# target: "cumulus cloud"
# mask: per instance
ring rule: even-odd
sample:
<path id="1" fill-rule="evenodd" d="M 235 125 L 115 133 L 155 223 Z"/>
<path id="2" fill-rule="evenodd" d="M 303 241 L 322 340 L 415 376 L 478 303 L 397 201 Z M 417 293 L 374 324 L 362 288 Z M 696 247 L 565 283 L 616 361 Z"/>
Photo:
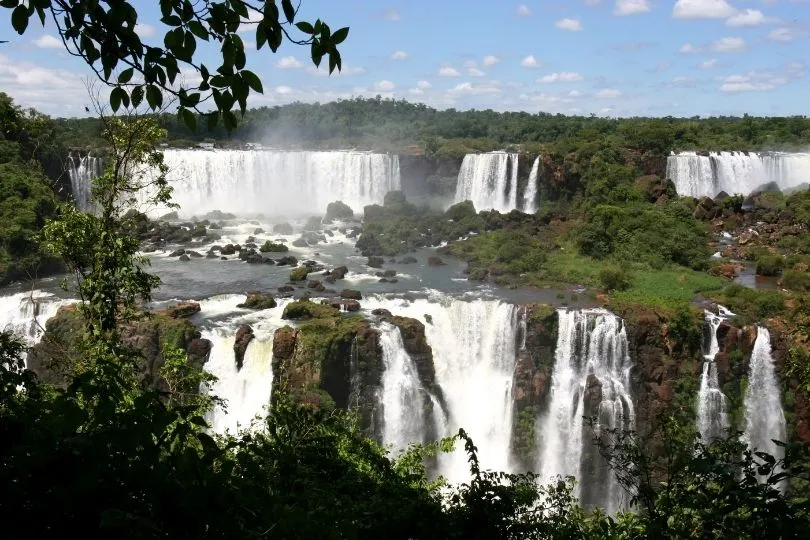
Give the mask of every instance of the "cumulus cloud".
<path id="1" fill-rule="evenodd" d="M 754 9 L 746 9 L 737 13 L 726 20 L 726 25 L 733 27 L 745 27 L 758 26 L 766 23 L 770 21 L 761 11 Z"/>
<path id="2" fill-rule="evenodd" d="M 142 38 L 150 38 L 156 35 L 156 31 L 155 27 L 145 23 L 137 23 L 135 27 L 135 32 Z"/>
<path id="3" fill-rule="evenodd" d="M 682 54 L 693 54 L 701 52 L 701 48 L 697 46 L 695 46 L 690 43 L 685 43 L 678 51 Z"/>
<path id="4" fill-rule="evenodd" d="M 531 15 L 531 10 L 527 5 L 523 4 L 519 4 L 517 8 L 517 12 L 519 16 L 526 17 Z"/>
<path id="5" fill-rule="evenodd" d="M 456 77 L 460 76 L 460 72 L 456 69 L 452 67 L 444 67 L 439 70 L 439 76 L 446 77 Z"/>
<path id="6" fill-rule="evenodd" d="M 596 92 L 595 97 L 599 99 L 615 99 L 620 98 L 622 94 L 619 90 L 610 88 L 606 88 Z"/>
<path id="7" fill-rule="evenodd" d="M 483 60 L 482 63 L 484 67 L 490 67 L 495 65 L 500 62 L 500 60 L 497 56 L 491 55 L 486 55 Z"/>
<path id="8" fill-rule="evenodd" d="M 583 29 L 581 22 L 578 19 L 564 18 L 555 22 L 555 27 L 562 30 L 571 31 L 582 31 Z"/>
<path id="9" fill-rule="evenodd" d="M 736 13 L 736 9 L 726 0 L 678 0 L 673 7 L 672 16 L 676 18 L 687 19 L 727 18 L 732 16 Z"/>
<path id="10" fill-rule="evenodd" d="M 0 88 L 15 99 L 17 104 L 24 107 L 33 107 L 47 114 L 53 114 L 61 116 L 81 116 L 85 114 L 84 107 L 88 100 L 87 92 L 84 85 L 85 74 L 59 69 L 46 68 L 33 63 L 12 59 L 0 53 Z"/>
<path id="11" fill-rule="evenodd" d="M 523 58 L 520 63 L 521 66 L 527 68 L 536 68 L 541 65 L 532 54 Z"/>
<path id="12" fill-rule="evenodd" d="M 420 96 L 425 94 L 424 90 L 420 88 L 416 87 L 417 88 L 411 88 L 407 91 L 412 95 L 415 95 Z"/>
<path id="13" fill-rule="evenodd" d="M 497 93 L 501 92 L 499 85 L 493 83 L 493 82 L 476 85 L 469 82 L 464 82 L 447 91 L 450 94 L 461 94 L 476 95 Z"/>
<path id="14" fill-rule="evenodd" d="M 404 51 L 397 51 L 391 54 L 391 59 L 396 60 L 404 60 L 408 58 L 408 54 Z"/>
<path id="15" fill-rule="evenodd" d="M 579 73 L 573 72 L 556 72 L 544 76 L 538 79 L 538 82 L 543 83 L 558 83 L 573 82 L 582 81 L 583 77 Z"/>
<path id="16" fill-rule="evenodd" d="M 392 91 L 397 86 L 392 81 L 388 80 L 382 80 L 374 83 L 374 89 L 379 91 L 388 92 Z"/>
<path id="17" fill-rule="evenodd" d="M 300 68 L 304 65 L 298 59 L 293 56 L 285 56 L 278 60 L 275 65 L 277 68 L 284 69 L 295 69 Z"/>
<path id="18" fill-rule="evenodd" d="M 737 53 L 746 50 L 746 43 L 744 39 L 739 37 L 727 37 L 714 41 L 711 46 L 711 49 L 716 52 L 723 53 Z"/>
<path id="19" fill-rule="evenodd" d="M 294 91 L 293 90 L 290 86 L 282 85 L 275 88 L 275 93 L 282 95 L 290 94 Z"/>
<path id="20" fill-rule="evenodd" d="M 768 39 L 775 41 L 783 42 L 788 43 L 793 41 L 794 35 L 791 29 L 786 27 L 781 27 L 771 31 L 768 35 Z"/>
<path id="21" fill-rule="evenodd" d="M 615 9 L 614 10 L 614 14 L 618 16 L 625 16 L 644 13 L 651 10 L 648 0 L 617 0 Z"/>
<path id="22" fill-rule="evenodd" d="M 698 68 L 701 69 L 707 70 L 708 69 L 714 69 L 718 64 L 718 60 L 716 59 L 709 59 L 698 64 Z"/>
<path id="23" fill-rule="evenodd" d="M 45 34 L 32 41 L 36 46 L 40 48 L 47 48 L 58 49 L 63 47 L 63 44 L 61 40 L 53 36 Z"/>
<path id="24" fill-rule="evenodd" d="M 425 80 L 422 80 L 418 81 L 416 86 L 418 89 L 422 89 L 422 90 L 431 88 L 432 87 L 431 83 Z"/>
<path id="25" fill-rule="evenodd" d="M 485 73 L 479 69 L 478 69 L 474 67 L 470 67 L 467 71 L 468 75 L 471 76 L 477 77 L 481 77 L 485 76 Z"/>

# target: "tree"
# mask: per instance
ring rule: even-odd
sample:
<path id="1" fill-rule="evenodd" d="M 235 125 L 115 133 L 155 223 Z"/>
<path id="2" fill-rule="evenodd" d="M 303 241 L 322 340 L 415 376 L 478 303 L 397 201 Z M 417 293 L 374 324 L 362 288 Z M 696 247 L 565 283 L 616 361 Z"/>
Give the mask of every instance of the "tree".
<path id="1" fill-rule="evenodd" d="M 160 0 L 161 23 L 166 30 L 162 47 L 144 43 L 138 32 L 139 15 L 132 3 L 121 0 L 1 0 L 0 6 L 9 9 L 12 27 L 20 34 L 24 34 L 35 15 L 44 27 L 46 18 L 51 18 L 67 51 L 85 61 L 99 79 L 112 88 L 108 102 L 116 112 L 121 105 L 137 107 L 145 100 L 152 110 L 160 110 L 167 94 L 178 98 L 178 114 L 192 130 L 197 126 L 194 111 L 207 113 L 209 130 L 221 119 L 230 132 L 239 122 L 233 110 L 236 104 L 244 116 L 250 91 L 262 93 L 264 87 L 259 77 L 248 69 L 244 42 L 237 32 L 247 26 L 255 29 L 256 48 L 260 51 L 265 45 L 275 53 L 285 40 L 298 45 L 309 45 L 312 62 L 318 67 L 324 56 L 328 56 L 328 71 L 340 70 L 342 63 L 338 47 L 348 36 L 348 26 L 332 32 L 329 26 L 319 19 L 314 22 L 296 21 L 298 10 L 291 0 L 274 1 L 225 0 L 221 1 Z M 211 42 L 220 46 L 221 65 L 212 67 L 194 59 L 200 42 Z M 200 77 L 200 83 L 189 83 L 178 77 L 183 69 L 194 71 Z"/>

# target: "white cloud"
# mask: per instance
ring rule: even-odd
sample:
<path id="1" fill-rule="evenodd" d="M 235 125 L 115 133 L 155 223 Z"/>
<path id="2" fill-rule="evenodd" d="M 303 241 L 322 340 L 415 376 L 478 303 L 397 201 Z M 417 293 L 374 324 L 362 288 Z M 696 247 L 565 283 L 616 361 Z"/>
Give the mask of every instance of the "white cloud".
<path id="1" fill-rule="evenodd" d="M 529 55 L 522 59 L 520 63 L 521 66 L 527 68 L 535 68 L 540 67 L 541 63 L 537 61 L 534 55 Z"/>
<path id="2" fill-rule="evenodd" d="M 256 24 L 263 19 L 263 15 L 260 11 L 250 10 L 248 18 L 244 19 L 241 19 L 241 23 L 237 33 L 255 32 Z"/>
<path id="3" fill-rule="evenodd" d="M 670 86 L 683 87 L 695 87 L 695 79 L 689 77 L 681 76 L 677 76 L 672 79 Z"/>
<path id="4" fill-rule="evenodd" d="M 785 85 L 799 77 L 803 76 L 804 72 L 803 64 L 792 63 L 782 67 L 782 72 L 764 71 L 752 71 L 744 75 L 733 75 L 716 79 L 721 81 L 720 91 L 726 93 L 760 92 L 764 92 L 773 90 L 780 86 Z"/>
<path id="5" fill-rule="evenodd" d="M 678 0 L 673 8 L 672 16 L 676 18 L 685 19 L 726 18 L 730 17 L 736 13 L 736 9 L 725 0 Z"/>
<path id="6" fill-rule="evenodd" d="M 524 16 L 522 17 L 530 16 L 532 12 L 531 11 L 531 10 L 527 5 L 523 4 L 519 4 L 517 8 L 517 12 L 519 16 Z"/>
<path id="7" fill-rule="evenodd" d="M 618 16 L 625 16 L 644 13 L 651 10 L 648 0 L 617 0 L 614 14 Z"/>
<path id="8" fill-rule="evenodd" d="M 412 95 L 424 95 L 424 90 L 420 88 L 412 88 L 407 91 Z"/>
<path id="9" fill-rule="evenodd" d="M 575 90 L 571 90 L 568 94 L 567 93 L 568 97 L 575 98 L 580 97 L 583 95 L 582 92 Z"/>
<path id="10" fill-rule="evenodd" d="M 391 8 L 391 9 L 386 10 L 384 14 L 384 18 L 389 21 L 399 21 L 401 20 L 401 16 L 399 12 L 395 9 Z"/>
<path id="11" fill-rule="evenodd" d="M 685 43 L 678 51 L 682 54 L 693 54 L 701 52 L 701 48 L 693 45 L 690 43 Z"/>
<path id="12" fill-rule="evenodd" d="M 781 27 L 774 30 L 769 33 L 768 36 L 769 39 L 775 41 L 786 42 L 784 43 L 792 42 L 794 38 L 794 35 L 790 28 L 785 27 Z"/>
<path id="13" fill-rule="evenodd" d="M 491 82 L 478 85 L 475 85 L 469 82 L 464 82 L 447 91 L 450 94 L 463 94 L 476 95 L 497 93 L 501 92 L 500 86 Z"/>
<path id="14" fill-rule="evenodd" d="M 374 89 L 380 91 L 385 92 L 389 92 L 393 90 L 397 86 L 392 81 L 386 80 L 382 80 L 374 83 Z"/>
<path id="15" fill-rule="evenodd" d="M 44 34 L 33 41 L 35 45 L 40 48 L 46 48 L 59 49 L 63 47 L 63 43 L 60 39 L 50 35 Z"/>
<path id="16" fill-rule="evenodd" d="M 769 21 L 761 11 L 754 9 L 747 9 L 737 13 L 726 20 L 726 25 L 733 27 L 742 27 L 757 26 L 768 23 Z"/>
<path id="17" fill-rule="evenodd" d="M 391 54 L 391 59 L 394 60 L 404 60 L 408 58 L 408 54 L 404 51 L 397 51 Z"/>
<path id="18" fill-rule="evenodd" d="M 431 83 L 425 80 L 421 80 L 417 82 L 417 88 L 424 90 L 424 89 L 428 89 L 432 87 Z"/>
<path id="19" fill-rule="evenodd" d="M 284 69 L 295 69 L 300 68 L 304 65 L 298 59 L 293 56 L 285 56 L 278 60 L 275 65 L 277 68 Z"/>
<path id="20" fill-rule="evenodd" d="M 555 27 L 562 30 L 571 31 L 582 31 L 583 29 L 581 22 L 577 19 L 565 18 L 555 22 Z"/>
<path id="21" fill-rule="evenodd" d="M 713 69 L 717 67 L 718 63 L 717 59 L 711 59 L 702 62 L 698 64 L 698 68 L 706 70 L 707 69 Z"/>
<path id="22" fill-rule="evenodd" d="M 480 77 L 486 76 L 484 72 L 474 67 L 470 67 L 467 72 L 469 76 Z"/>
<path id="23" fill-rule="evenodd" d="M 622 93 L 619 90 L 610 88 L 606 88 L 598 91 L 595 95 L 598 99 L 615 99 L 621 97 Z"/>
<path id="24" fill-rule="evenodd" d="M 583 80 L 583 78 L 579 73 L 573 72 L 556 72 L 539 78 L 537 82 L 544 83 L 556 83 L 575 82 Z"/>
<path id="25" fill-rule="evenodd" d="M 282 85 L 275 88 L 275 93 L 282 95 L 290 94 L 294 91 L 293 90 L 290 86 Z"/>
<path id="26" fill-rule="evenodd" d="M 737 53 L 746 50 L 746 44 L 744 39 L 739 37 L 727 37 L 714 41 L 711 46 L 713 51 L 723 53 Z"/>
<path id="27" fill-rule="evenodd" d="M 87 73 L 47 68 L 29 62 L 14 60 L 0 53 L 0 89 L 15 99 L 16 104 L 25 107 L 33 107 L 46 114 L 62 116 L 86 116 L 84 108 L 90 102 L 84 83 Z M 103 89 L 102 100 L 106 99 L 107 89 Z"/>
<path id="28" fill-rule="evenodd" d="M 460 72 L 456 69 L 452 67 L 444 67 L 439 70 L 439 76 L 446 77 L 456 77 L 460 76 Z"/>
<path id="29" fill-rule="evenodd" d="M 495 65 L 500 62 L 500 60 L 497 56 L 491 55 L 486 55 L 483 60 L 482 63 L 484 67 L 490 67 Z"/>
<path id="30" fill-rule="evenodd" d="M 137 23 L 135 27 L 135 32 L 142 38 L 149 38 L 153 37 L 156 33 L 155 27 L 145 23 Z"/>

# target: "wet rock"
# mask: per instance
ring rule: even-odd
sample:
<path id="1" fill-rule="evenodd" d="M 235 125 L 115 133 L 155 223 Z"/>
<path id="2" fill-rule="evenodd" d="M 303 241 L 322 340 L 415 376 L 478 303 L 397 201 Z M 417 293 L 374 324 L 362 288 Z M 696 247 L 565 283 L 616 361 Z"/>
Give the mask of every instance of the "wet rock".
<path id="1" fill-rule="evenodd" d="M 185 254 L 186 253 L 185 249 L 181 249 L 183 248 L 170 252 L 169 257 L 179 257 Z"/>
<path id="2" fill-rule="evenodd" d="M 179 217 L 177 212 L 176 211 L 172 211 L 158 218 L 159 221 L 175 221 L 179 220 Z"/>
<path id="3" fill-rule="evenodd" d="M 275 331 L 273 343 L 273 355 L 274 359 L 285 360 L 292 358 L 295 351 L 296 340 L 298 331 L 296 329 L 286 326 Z"/>
<path id="4" fill-rule="evenodd" d="M 199 303 L 191 301 L 187 301 L 183 302 L 180 302 L 168 308 L 166 312 L 169 317 L 177 319 L 180 318 L 187 318 L 201 311 L 201 307 Z"/>
<path id="5" fill-rule="evenodd" d="M 203 256 L 202 254 L 196 251 L 192 251 L 190 250 L 186 252 L 186 254 L 193 258 L 202 258 Z"/>
<path id="6" fill-rule="evenodd" d="M 236 365 L 238 370 L 242 368 L 244 360 L 244 356 L 248 346 L 255 337 L 254 332 L 251 326 L 246 324 L 244 324 L 239 327 L 236 334 L 233 348 L 234 352 Z"/>
<path id="7" fill-rule="evenodd" d="M 392 315 L 390 311 L 386 309 L 382 308 L 379 308 L 372 310 L 372 314 L 376 316 L 387 317 L 391 317 Z"/>
<path id="8" fill-rule="evenodd" d="M 381 268 L 384 264 L 384 260 L 382 257 L 378 256 L 369 256 L 368 259 L 367 265 L 370 267 L 375 268 Z"/>
<path id="9" fill-rule="evenodd" d="M 209 250 L 206 254 L 206 258 L 209 259 L 214 259 L 218 257 L 218 256 L 213 250 Z"/>
<path id="10" fill-rule="evenodd" d="M 593 374 L 589 374 L 586 380 L 586 387 L 583 399 L 585 416 L 595 416 L 598 414 L 599 406 L 602 400 L 602 385 L 598 378 Z"/>
<path id="11" fill-rule="evenodd" d="M 273 225 L 273 233 L 278 234 L 285 235 L 289 235 L 293 234 L 293 228 L 291 224 L 287 223 L 281 223 Z"/>
<path id="12" fill-rule="evenodd" d="M 279 252 L 288 252 L 289 248 L 285 245 L 280 243 L 274 243 L 267 240 L 259 249 L 262 253 Z"/>
<path id="13" fill-rule="evenodd" d="M 355 312 L 359 311 L 361 307 L 360 303 L 356 300 L 352 299 L 340 298 L 335 298 L 331 299 L 322 301 L 327 305 L 348 312 Z"/>
<path id="14" fill-rule="evenodd" d="M 183 262 L 187 262 L 190 261 L 190 257 L 188 255 L 184 254 L 180 256 L 178 260 Z"/>
<path id="15" fill-rule="evenodd" d="M 429 266 L 443 266 L 446 264 L 440 257 L 436 256 L 430 256 L 427 261 Z"/>
<path id="16" fill-rule="evenodd" d="M 286 285 L 278 287 L 278 291 L 281 293 L 291 293 L 295 291 L 295 287 L 294 287 L 290 285 Z"/>
<path id="17" fill-rule="evenodd" d="M 298 238 L 291 243 L 295 247 L 302 247 L 300 248 L 308 247 L 308 245 L 307 241 L 303 238 Z"/>
<path id="18" fill-rule="evenodd" d="M 147 243 L 149 244 L 142 245 L 140 250 L 145 253 L 152 253 L 156 251 L 157 251 L 158 247 L 156 244 L 152 243 Z"/>
<path id="19" fill-rule="evenodd" d="M 306 280 L 307 276 L 310 272 L 309 268 L 305 266 L 300 267 L 296 268 L 290 273 L 289 279 L 294 282 Z"/>
<path id="20" fill-rule="evenodd" d="M 347 299 L 360 300 L 362 299 L 362 295 L 360 291 L 349 289 L 345 289 L 340 292 L 340 297 Z"/>
<path id="21" fill-rule="evenodd" d="M 298 262 L 297 258 L 293 256 L 285 256 L 275 262 L 279 266 L 297 266 Z"/>
<path id="22" fill-rule="evenodd" d="M 229 259 L 228 258 L 223 256 L 221 256 L 220 259 L 221 260 L 225 261 Z"/>
<path id="23" fill-rule="evenodd" d="M 314 290 L 318 292 L 322 292 L 326 289 L 325 288 L 323 284 L 320 280 L 316 280 L 312 279 L 314 280 L 309 280 L 307 283 L 307 288 Z"/>
<path id="24" fill-rule="evenodd" d="M 228 244 L 224 246 L 223 246 L 220 251 L 221 255 L 234 255 L 236 252 L 236 247 L 232 244 Z"/>
<path id="25" fill-rule="evenodd" d="M 250 255 L 245 259 L 245 263 L 252 264 L 264 264 L 267 260 L 259 254 L 258 253 L 254 253 Z"/>
<path id="26" fill-rule="evenodd" d="M 345 266 L 340 266 L 329 271 L 328 276 L 334 279 L 330 282 L 334 282 L 334 280 L 343 279 L 348 272 L 348 268 Z"/>
<path id="27" fill-rule="evenodd" d="M 711 198 L 703 196 L 694 210 L 693 215 L 696 219 L 707 221 L 717 218 L 722 211 L 722 210 Z"/>
<path id="28" fill-rule="evenodd" d="M 375 275 L 378 277 L 387 278 L 391 278 L 397 275 L 395 270 L 389 270 L 391 269 L 380 272 L 376 272 Z"/>
<path id="29" fill-rule="evenodd" d="M 411 264 L 416 263 L 418 262 L 416 258 L 412 256 L 404 256 L 399 262 L 399 264 Z"/>
<path id="30" fill-rule="evenodd" d="M 273 308 L 277 306 L 276 301 L 272 294 L 267 293 L 263 293 L 259 291 L 253 291 L 248 293 L 245 302 L 237 305 L 236 307 L 260 310 Z"/>
<path id="31" fill-rule="evenodd" d="M 256 228 L 253 233 L 255 235 L 257 235 L 265 233 L 265 230 L 262 228 Z"/>

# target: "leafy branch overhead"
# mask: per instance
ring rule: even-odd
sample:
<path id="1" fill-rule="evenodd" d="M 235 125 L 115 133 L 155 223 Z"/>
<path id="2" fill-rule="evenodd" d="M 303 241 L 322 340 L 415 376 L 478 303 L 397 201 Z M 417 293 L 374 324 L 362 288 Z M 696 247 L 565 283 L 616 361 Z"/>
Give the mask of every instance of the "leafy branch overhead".
<path id="1" fill-rule="evenodd" d="M 229 131 L 238 124 L 235 108 L 244 114 L 250 92 L 263 93 L 261 79 L 247 67 L 245 44 L 238 32 L 248 26 L 255 30 L 256 49 L 267 46 L 274 54 L 285 40 L 297 45 L 309 46 L 312 62 L 318 67 L 327 56 L 329 73 L 341 69 L 342 63 L 338 47 L 348 36 L 349 28 L 345 27 L 333 32 L 327 24 L 319 19 L 312 23 L 297 19 L 299 4 L 295 5 L 292 0 L 244 1 L 159 0 L 162 24 L 166 29 L 161 47 L 144 43 L 138 33 L 139 14 L 131 2 L 120 0 L 0 0 L 0 6 L 10 10 L 12 27 L 21 35 L 25 33 L 33 16 L 44 26 L 48 18 L 52 19 L 68 52 L 83 59 L 93 70 L 97 77 L 112 88 L 109 99 L 113 111 L 122 107 L 137 107 L 145 102 L 151 110 L 159 110 L 168 95 L 178 101 L 178 114 L 189 128 L 196 129 L 197 113 L 205 113 L 210 130 L 221 120 Z M 219 45 L 220 66 L 211 66 L 194 59 L 200 41 Z M 181 76 L 189 72 L 195 73 L 190 82 Z"/>

